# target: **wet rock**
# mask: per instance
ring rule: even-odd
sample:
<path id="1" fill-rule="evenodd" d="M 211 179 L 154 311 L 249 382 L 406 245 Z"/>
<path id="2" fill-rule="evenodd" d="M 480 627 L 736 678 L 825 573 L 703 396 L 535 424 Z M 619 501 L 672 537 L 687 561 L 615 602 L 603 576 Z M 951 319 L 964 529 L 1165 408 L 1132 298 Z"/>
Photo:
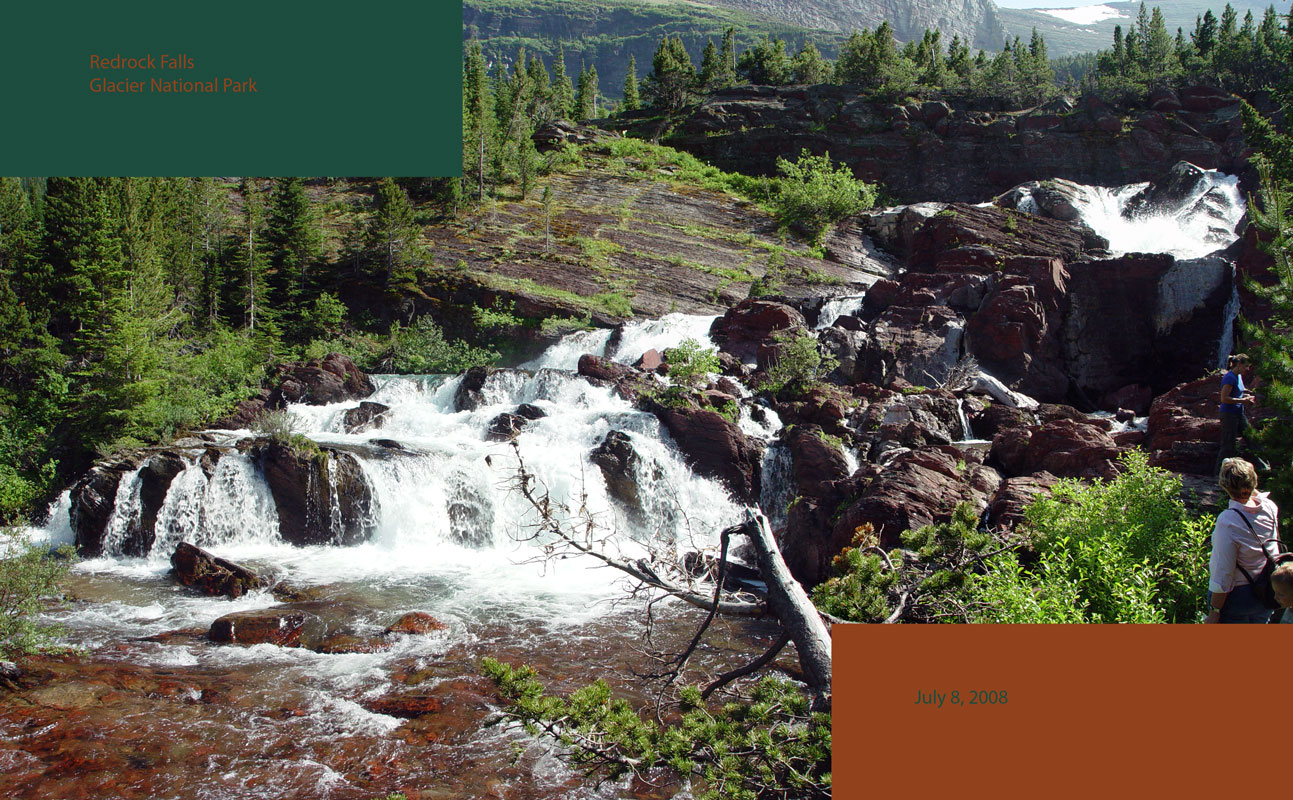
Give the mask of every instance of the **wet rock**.
<path id="1" fill-rule="evenodd" d="M 162 452 L 149 457 L 140 470 L 139 477 L 140 482 L 139 511 L 138 517 L 130 522 L 121 545 L 122 554 L 134 557 L 144 556 L 150 551 L 155 540 L 155 530 L 157 518 L 173 480 L 187 468 L 187 464 L 177 452 Z"/>
<path id="2" fill-rule="evenodd" d="M 376 439 L 372 440 L 372 444 L 386 449 L 400 451 L 406 449 L 403 444 L 395 440 L 387 439 Z"/>
<path id="3" fill-rule="evenodd" d="M 991 440 L 999 433 L 1010 428 L 1026 427 L 1036 423 L 1036 418 L 1032 413 L 1000 403 L 990 403 L 979 412 L 970 414 L 971 425 L 978 437 Z"/>
<path id="4" fill-rule="evenodd" d="M 300 449 L 272 441 L 255 445 L 250 453 L 263 474 L 277 507 L 280 534 L 285 541 L 298 546 L 323 544 L 350 545 L 365 541 L 372 533 L 371 512 L 372 500 L 371 489 L 356 458 L 352 454 L 330 448 Z"/>
<path id="5" fill-rule="evenodd" d="M 520 434 L 528 421 L 525 417 L 516 414 L 504 412 L 498 415 L 489 423 L 487 430 L 487 438 L 492 441 L 510 441 Z"/>
<path id="6" fill-rule="evenodd" d="M 751 363 L 757 360 L 759 347 L 771 341 L 775 332 L 785 330 L 805 327 L 805 319 L 799 311 L 784 303 L 746 298 L 713 322 L 710 332 L 711 340 L 720 346 L 721 350 L 735 356 L 745 363 Z"/>
<path id="7" fill-rule="evenodd" d="M 402 616 L 393 624 L 385 629 L 385 634 L 399 634 L 420 635 L 446 629 L 446 625 L 428 613 L 422 612 L 408 612 Z"/>
<path id="8" fill-rule="evenodd" d="M 1064 372 L 1059 332 L 1062 330 L 1069 275 L 1059 258 L 1010 258 L 1004 262 L 1002 274 L 967 325 L 968 350 L 988 372 L 1018 391 L 1044 399 L 1066 397 L 1069 381 Z"/>
<path id="9" fill-rule="evenodd" d="M 208 595 L 236 598 L 248 592 L 267 587 L 272 582 L 247 568 L 231 561 L 218 557 L 187 542 L 180 542 L 171 558 L 174 576 L 180 583 Z"/>
<path id="10" fill-rule="evenodd" d="M 212 623 L 207 636 L 214 642 L 244 645 L 251 645 L 267 643 L 283 647 L 299 647 L 310 634 L 318 635 L 323 623 L 314 615 L 296 608 L 280 606 L 266 609 L 238 612 L 221 617 Z"/>
<path id="11" fill-rule="evenodd" d="M 1117 411 L 1120 415 L 1124 409 L 1134 416 L 1143 416 L 1147 414 L 1153 399 L 1153 391 L 1148 385 L 1136 383 L 1127 385 L 1107 394 L 1100 400 L 1100 407 L 1105 410 Z M 1119 416 L 1119 421 L 1128 421 Z"/>
<path id="12" fill-rule="evenodd" d="M 532 404 L 526 403 L 518 406 L 515 413 L 524 418 L 532 421 L 546 417 L 547 413 L 541 408 Z"/>
<path id="13" fill-rule="evenodd" d="M 754 503 L 759 498 L 762 449 L 761 444 L 745 435 L 737 425 L 716 412 L 690 404 L 682 408 L 670 408 L 645 398 L 639 402 L 644 409 L 654 413 L 660 420 L 683 454 L 686 460 L 699 474 L 720 480 L 740 502 Z"/>
<path id="14" fill-rule="evenodd" d="M 12 681 L 18 679 L 23 675 L 22 671 L 16 663 L 8 661 L 0 661 L 0 679 Z"/>
<path id="15" fill-rule="evenodd" d="M 381 428 L 386 420 L 385 415 L 390 409 L 388 405 L 364 400 L 358 407 L 346 411 L 343 418 L 343 422 L 346 432 L 352 434 L 375 428 Z"/>
<path id="16" fill-rule="evenodd" d="M 391 649 L 395 643 L 382 637 L 360 635 L 355 633 L 339 632 L 324 637 L 321 641 L 309 648 L 313 651 L 324 654 L 340 654 L 373 653 L 381 652 Z"/>
<path id="17" fill-rule="evenodd" d="M 348 357 L 338 353 L 332 353 L 322 358 L 302 364 L 285 365 L 279 368 L 277 374 L 278 386 L 272 393 L 267 405 L 273 408 L 280 408 L 289 403 L 304 403 L 314 405 L 323 405 L 358 400 L 370 395 L 376 390 L 371 381 Z"/>
<path id="18" fill-rule="evenodd" d="M 482 390 L 485 383 L 494 370 L 483 366 L 478 366 L 470 369 L 463 375 L 454 395 L 454 405 L 455 411 L 470 411 L 478 408 L 486 403 Z"/>
<path id="19" fill-rule="evenodd" d="M 138 467 L 140 456 L 134 455 L 121 460 L 97 464 L 71 489 L 71 524 L 76 535 L 76 544 L 82 556 L 95 557 L 103 554 L 103 538 L 114 508 L 118 489 L 123 477 Z"/>
<path id="20" fill-rule="evenodd" d="M 641 500 L 637 478 L 642 460 L 634 448 L 630 437 L 621 431 L 611 429 L 590 456 L 591 461 L 601 470 L 609 494 L 634 509 L 641 508 Z"/>
<path id="21" fill-rule="evenodd" d="M 375 698 L 366 698 L 361 701 L 362 705 L 371 712 L 402 718 L 410 719 L 429 714 L 437 713 L 442 710 L 443 702 L 439 696 L 423 692 L 401 692 L 388 694 Z"/>

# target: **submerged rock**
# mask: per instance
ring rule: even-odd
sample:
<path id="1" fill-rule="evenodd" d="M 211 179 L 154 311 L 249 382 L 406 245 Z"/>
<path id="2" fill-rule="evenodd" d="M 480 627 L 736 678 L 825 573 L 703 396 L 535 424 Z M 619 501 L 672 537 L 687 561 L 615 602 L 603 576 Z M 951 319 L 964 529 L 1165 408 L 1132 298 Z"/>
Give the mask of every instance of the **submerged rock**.
<path id="1" fill-rule="evenodd" d="M 268 643 L 283 647 L 300 647 L 307 634 L 314 634 L 313 638 L 321 633 L 322 621 L 312 614 L 296 608 L 281 606 L 266 609 L 238 612 L 221 617 L 213 622 L 207 634 L 212 642 L 248 645 Z"/>
<path id="2" fill-rule="evenodd" d="M 505 412 L 497 416 L 489 423 L 487 431 L 487 438 L 492 441 L 510 441 L 519 435 L 529 420 L 521 415 Z"/>
<path id="3" fill-rule="evenodd" d="M 590 459 L 601 471 L 609 494 L 633 509 L 641 509 L 641 500 L 637 479 L 641 458 L 633 447 L 632 439 L 621 430 L 611 430 L 591 453 Z"/>
<path id="4" fill-rule="evenodd" d="M 394 623 L 385 629 L 385 634 L 407 634 L 416 635 L 425 634 L 445 629 L 446 625 L 428 613 L 415 611 L 406 613 Z"/>

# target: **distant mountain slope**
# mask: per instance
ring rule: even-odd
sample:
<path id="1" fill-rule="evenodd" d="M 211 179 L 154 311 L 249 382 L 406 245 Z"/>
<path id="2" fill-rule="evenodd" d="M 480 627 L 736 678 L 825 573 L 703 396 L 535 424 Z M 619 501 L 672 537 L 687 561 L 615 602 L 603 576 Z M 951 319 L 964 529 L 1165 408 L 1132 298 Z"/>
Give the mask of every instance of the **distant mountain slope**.
<path id="1" fill-rule="evenodd" d="M 639 79 L 650 71 L 653 55 L 663 35 L 680 35 L 697 65 L 707 40 L 719 41 L 727 27 L 735 27 L 742 50 L 767 33 L 786 40 L 792 51 L 811 41 L 829 58 L 834 58 L 841 43 L 853 29 L 873 28 L 888 19 L 901 41 L 920 37 L 926 28 L 941 29 L 946 44 L 955 34 L 979 47 L 996 51 L 1005 40 L 1006 32 L 992 0 L 690 0 L 463 0 L 464 39 L 480 38 L 492 60 L 510 63 L 520 47 L 542 54 L 550 66 L 560 40 L 565 52 L 567 73 L 577 77 L 582 65 L 596 65 L 601 93 L 614 99 L 620 96 L 630 54 L 635 56 Z"/>
<path id="2" fill-rule="evenodd" d="M 1111 48 L 1114 26 L 1121 25 L 1124 31 L 1135 24 L 1140 5 L 1139 0 L 1131 1 L 1098 3 L 1067 9 L 1042 10 L 998 9 L 998 13 L 1010 35 L 1027 41 L 1034 27 L 1045 37 L 1051 57 Z M 1194 28 L 1196 17 L 1209 9 L 1219 18 L 1226 4 L 1225 0 L 1214 2 L 1207 0 L 1170 0 L 1156 3 L 1151 1 L 1145 4 L 1151 9 L 1156 5 L 1162 9 L 1167 28 L 1173 34 L 1181 27 L 1187 37 Z M 1241 23 L 1245 13 L 1251 10 L 1258 24 L 1269 3 L 1256 0 L 1231 0 Z M 1280 3 L 1275 9 L 1282 14 L 1287 13 L 1287 7 Z"/>
<path id="3" fill-rule="evenodd" d="M 784 20 L 804 27 L 838 31 L 846 34 L 855 29 L 873 28 L 887 19 L 895 29 L 900 40 L 907 40 L 920 37 L 926 29 L 941 29 L 946 42 L 956 34 L 976 48 L 998 50 L 1004 41 L 1005 30 L 999 15 L 999 10 L 991 0 L 698 0 L 707 5 L 730 7 L 751 13 Z"/>

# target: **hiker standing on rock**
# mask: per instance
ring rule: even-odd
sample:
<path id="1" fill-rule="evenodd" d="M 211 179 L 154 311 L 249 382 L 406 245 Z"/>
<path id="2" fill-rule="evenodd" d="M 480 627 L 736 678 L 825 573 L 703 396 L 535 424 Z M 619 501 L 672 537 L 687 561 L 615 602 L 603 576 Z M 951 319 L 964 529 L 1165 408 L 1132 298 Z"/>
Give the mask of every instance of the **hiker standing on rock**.
<path id="1" fill-rule="evenodd" d="M 1220 472 L 1222 462 L 1236 454 L 1236 443 L 1238 436 L 1245 434 L 1249 427 L 1244 408 L 1257 402 L 1255 396 L 1247 392 L 1244 379 L 1251 378 L 1252 366 L 1250 358 L 1245 354 L 1236 354 L 1229 357 L 1227 361 L 1228 370 L 1222 378 L 1220 406 L 1220 416 L 1222 427 L 1216 472 Z"/>
<path id="2" fill-rule="evenodd" d="M 1250 577 L 1259 575 L 1267 564 L 1263 542 L 1278 538 L 1278 508 L 1267 493 L 1257 491 L 1257 474 L 1253 465 L 1242 458 L 1227 458 L 1222 463 L 1218 482 L 1231 498 L 1229 505 L 1218 517 L 1212 535 L 1209 586 L 1211 607 L 1205 623 L 1268 623 L 1273 613 L 1257 599 L 1249 585 Z"/>

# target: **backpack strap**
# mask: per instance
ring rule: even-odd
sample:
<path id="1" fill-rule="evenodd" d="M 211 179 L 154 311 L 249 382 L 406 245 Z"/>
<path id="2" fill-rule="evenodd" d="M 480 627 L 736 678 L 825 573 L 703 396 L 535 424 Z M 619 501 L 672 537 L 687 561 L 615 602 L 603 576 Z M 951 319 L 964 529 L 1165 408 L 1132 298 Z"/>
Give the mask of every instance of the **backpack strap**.
<path id="1" fill-rule="evenodd" d="M 1250 530 L 1263 553 L 1264 557 L 1269 561 L 1274 560 L 1278 559 L 1278 549 L 1275 559 L 1272 558 L 1267 546 L 1277 540 L 1273 538 L 1268 540 L 1264 539 L 1258 534 L 1253 526 L 1244 513 L 1238 509 L 1234 509 L 1239 516 L 1246 527 Z M 1246 579 L 1249 585 L 1255 584 L 1254 579 L 1249 572 L 1242 567 L 1236 558 L 1235 565 Z"/>

